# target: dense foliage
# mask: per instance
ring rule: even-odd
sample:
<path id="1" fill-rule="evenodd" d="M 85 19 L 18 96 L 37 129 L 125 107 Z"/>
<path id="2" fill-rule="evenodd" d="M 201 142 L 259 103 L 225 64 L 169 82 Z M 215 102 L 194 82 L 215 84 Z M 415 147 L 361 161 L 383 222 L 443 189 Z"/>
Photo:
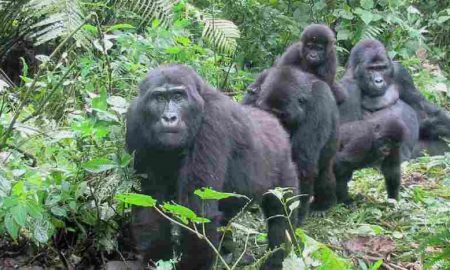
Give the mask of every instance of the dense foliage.
<path id="1" fill-rule="evenodd" d="M 363 38 L 376 38 L 385 43 L 392 57 L 406 65 L 412 74 L 416 84 L 429 100 L 449 109 L 450 9 L 446 1 L 371 0 L 331 1 L 224 0 L 174 1 L 170 0 L 126 1 L 89 0 L 85 1 L 39 0 L 0 0 L 0 240 L 0 255 L 6 250 L 37 254 L 41 263 L 69 266 L 96 263 L 118 257 L 127 247 L 119 244 L 125 236 L 116 237 L 128 220 L 129 209 L 115 199 L 116 194 L 136 191 L 136 182 L 129 168 L 133 158 L 124 150 L 124 116 L 130 99 L 136 95 L 137 85 L 149 69 L 163 63 L 177 62 L 191 65 L 210 83 L 238 100 L 257 72 L 271 65 L 289 44 L 297 40 L 302 29 L 311 22 L 322 22 L 332 26 L 336 32 L 340 63 L 342 67 L 352 46 Z M 345 256 L 357 269 L 378 269 L 381 264 L 377 259 L 384 257 L 387 269 L 418 269 L 412 268 L 393 268 L 396 264 L 407 267 L 407 263 L 423 264 L 431 269 L 445 269 L 450 266 L 450 218 L 450 155 L 440 157 L 426 158 L 413 162 L 407 167 L 405 179 L 411 179 L 419 174 L 422 180 L 408 184 L 402 192 L 402 200 L 391 208 L 381 199 L 379 182 L 371 181 L 378 177 L 365 171 L 355 185 L 354 190 L 372 194 L 355 211 L 340 207 L 324 220 L 310 220 L 303 230 L 296 231 L 298 239 L 310 246 L 294 252 L 289 262 L 295 270 L 301 265 L 318 269 L 341 269 L 344 262 L 339 256 Z M 385 236 L 396 241 L 398 256 L 394 259 L 361 251 L 350 252 L 339 244 L 353 236 Z M 241 232 L 243 243 L 246 235 L 252 235 L 256 243 L 264 242 L 260 222 L 253 226 L 242 221 L 234 229 Z M 326 243 L 328 247 L 310 238 L 306 234 Z M 262 257 L 265 250 L 260 248 L 256 255 Z"/>

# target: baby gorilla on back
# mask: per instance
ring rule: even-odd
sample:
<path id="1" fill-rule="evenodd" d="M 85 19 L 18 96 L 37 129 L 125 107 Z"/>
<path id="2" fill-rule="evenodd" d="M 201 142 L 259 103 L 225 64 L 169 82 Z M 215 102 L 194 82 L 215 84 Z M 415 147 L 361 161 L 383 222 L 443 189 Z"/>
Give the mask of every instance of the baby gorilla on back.
<path id="1" fill-rule="evenodd" d="M 351 201 L 348 195 L 348 181 L 350 181 L 354 170 L 376 165 L 380 166 L 385 179 L 386 186 L 389 198 L 397 199 L 400 182 L 400 146 L 405 134 L 406 127 L 402 120 L 397 118 L 377 117 L 373 117 L 365 120 L 349 122 L 341 125 L 339 130 L 340 134 L 340 146 L 335 161 L 335 172 L 337 179 L 342 180 L 337 182 L 337 194 L 338 202 L 350 203 Z M 393 166 L 397 166 L 398 170 L 391 170 Z M 386 170 L 387 166 L 391 169 Z"/>

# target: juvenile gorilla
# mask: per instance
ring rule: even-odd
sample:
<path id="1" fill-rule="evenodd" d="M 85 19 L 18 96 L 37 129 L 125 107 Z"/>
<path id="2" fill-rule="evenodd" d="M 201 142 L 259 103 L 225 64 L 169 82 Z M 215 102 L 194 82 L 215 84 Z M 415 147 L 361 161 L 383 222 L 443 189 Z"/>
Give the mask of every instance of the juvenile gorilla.
<path id="1" fill-rule="evenodd" d="M 355 121 L 346 123 L 340 126 L 339 131 L 340 138 L 339 149 L 335 161 L 335 170 L 336 178 L 341 180 L 337 182 L 337 196 L 338 202 L 351 203 L 348 193 L 348 187 L 347 183 L 351 180 L 354 170 L 367 167 L 380 166 L 383 174 L 389 198 L 397 199 L 398 195 L 401 177 L 400 170 L 401 157 L 400 156 L 400 148 L 406 129 L 405 125 L 400 119 L 386 117 L 386 111 L 381 114 L 378 114 L 366 120 Z"/>
<path id="2" fill-rule="evenodd" d="M 295 43 L 288 47 L 283 55 L 277 61 L 276 66 L 292 66 L 300 69 L 305 72 L 313 74 L 328 84 L 338 105 L 346 99 L 345 91 L 335 82 L 336 68 L 337 64 L 334 32 L 327 26 L 319 24 L 313 24 L 306 27 L 301 36 L 300 41 Z M 260 86 L 267 76 L 267 72 L 263 72 L 258 77 L 256 81 L 248 87 L 248 92 L 244 99 L 244 104 L 252 104 L 256 98 L 260 90 Z"/>
<path id="3" fill-rule="evenodd" d="M 371 118 L 373 114 L 389 109 L 390 113 L 385 113 L 386 121 L 392 118 L 397 118 L 405 123 L 406 131 L 401 147 L 402 160 L 406 160 L 410 158 L 417 143 L 419 128 L 419 121 L 416 113 L 413 108 L 406 103 L 401 98 L 403 92 L 412 90 L 397 82 L 396 69 L 387 55 L 383 46 L 378 41 L 370 40 L 362 41 L 352 49 L 346 73 L 340 84 L 348 91 L 348 98 L 339 107 L 341 123 Z"/>
<path id="4" fill-rule="evenodd" d="M 333 160 L 336 153 L 338 134 L 338 108 L 327 84 L 310 74 L 289 66 L 281 66 L 268 69 L 266 79 L 262 84 L 260 94 L 256 102 L 256 106 L 272 113 L 277 116 L 290 135 L 292 148 L 292 156 L 299 173 L 301 194 L 307 194 L 301 198 L 300 220 L 302 221 L 308 212 L 311 196 L 314 195 L 314 201 L 311 206 L 312 210 L 321 212 L 328 209 L 336 203 L 335 186 L 335 179 L 333 171 Z"/>
<path id="5" fill-rule="evenodd" d="M 346 73 L 342 81 L 342 85 L 349 91 L 349 99 L 340 107 L 341 117 L 341 121 L 351 121 L 362 112 L 354 108 L 358 103 L 362 104 L 361 109 L 367 111 L 377 111 L 395 104 L 399 99 L 411 106 L 417 114 L 419 118 L 421 145 L 442 145 L 442 138 L 450 138 L 450 117 L 448 113 L 429 102 L 425 98 L 416 88 L 411 77 L 405 68 L 401 64 L 391 61 L 382 43 L 375 40 L 366 40 L 361 42 L 352 49 Z M 448 147 L 443 147 L 442 151 L 449 151 Z M 360 90 L 359 96 L 354 94 Z"/>
<path id="6" fill-rule="evenodd" d="M 141 84 L 139 95 L 132 104 L 128 113 L 126 139 L 128 150 L 135 153 L 135 161 L 134 166 L 137 173 L 147 175 L 147 179 L 142 179 L 142 193 L 152 195 L 160 202 L 173 200 L 192 209 L 198 213 L 202 213 L 200 199 L 193 194 L 194 190 L 203 187 L 211 187 L 216 190 L 244 194 L 260 203 L 266 217 L 278 216 L 267 220 L 269 248 L 273 249 L 288 241 L 285 233 L 288 224 L 286 219 L 276 215 L 283 215 L 283 208 L 278 199 L 272 195 L 264 194 L 267 190 L 276 187 L 292 187 L 295 195 L 298 189 L 298 181 L 294 165 L 292 161 L 288 136 L 276 118 L 265 112 L 235 103 L 223 94 L 207 85 L 193 70 L 181 65 L 168 65 L 152 70 Z M 132 229 L 138 252 L 142 255 L 145 263 L 149 260 L 168 259 L 172 257 L 171 231 L 169 222 L 150 209 L 137 208 L 132 223 Z M 188 232 L 184 231 L 180 237 L 182 258 L 176 269 L 210 269 L 213 261 L 213 254 L 205 241 Z M 228 222 L 243 206 L 243 202 L 235 199 L 226 199 L 219 202 L 213 201 L 204 202 L 204 213 L 212 222 L 207 225 L 207 235 L 217 245 L 217 226 Z M 281 269 L 284 251 L 277 251 L 267 261 L 262 269 Z"/>

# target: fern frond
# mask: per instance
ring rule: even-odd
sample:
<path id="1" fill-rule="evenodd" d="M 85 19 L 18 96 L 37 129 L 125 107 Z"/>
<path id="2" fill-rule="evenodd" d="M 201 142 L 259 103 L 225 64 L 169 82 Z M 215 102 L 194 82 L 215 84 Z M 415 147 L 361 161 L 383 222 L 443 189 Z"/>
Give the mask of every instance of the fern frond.
<path id="1" fill-rule="evenodd" d="M 46 18 L 31 26 L 32 29 L 36 31 L 29 36 L 36 39 L 36 45 L 44 43 L 59 37 L 67 36 L 82 25 L 84 21 L 84 15 L 78 0 L 73 1 L 65 0 L 31 0 L 27 7 L 33 12 L 32 14 L 37 18 L 45 17 Z M 88 40 L 83 31 L 78 31 L 74 36 L 75 40 L 79 42 L 82 46 L 88 44 Z"/>
<path id="2" fill-rule="evenodd" d="M 202 20 L 205 25 L 203 30 L 202 37 L 208 42 L 216 46 L 218 50 L 226 53 L 231 54 L 236 50 L 237 44 L 236 40 L 240 37 L 240 32 L 237 26 L 232 22 L 227 20 L 210 18 L 211 17 L 206 17 L 202 19 Z"/>
<path id="3" fill-rule="evenodd" d="M 381 34 L 383 33 L 384 29 L 381 27 L 374 26 L 368 25 L 362 31 L 362 39 L 378 39 Z"/>
<path id="4" fill-rule="evenodd" d="M 154 19 L 158 19 L 162 25 L 168 25 L 172 20 L 172 9 L 174 5 L 179 0 L 117 0 L 115 4 L 119 8 L 127 10 L 133 12 L 137 14 L 141 17 L 141 25 L 144 25 L 150 22 Z"/>

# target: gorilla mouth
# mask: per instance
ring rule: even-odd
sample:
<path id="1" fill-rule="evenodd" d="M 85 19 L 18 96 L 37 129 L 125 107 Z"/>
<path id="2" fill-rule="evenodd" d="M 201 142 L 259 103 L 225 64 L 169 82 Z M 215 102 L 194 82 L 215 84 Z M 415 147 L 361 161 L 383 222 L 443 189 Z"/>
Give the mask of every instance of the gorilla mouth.
<path id="1" fill-rule="evenodd" d="M 167 128 L 162 130 L 161 129 L 161 133 L 169 133 L 167 134 L 180 133 L 181 131 L 181 129 L 177 128 Z"/>

